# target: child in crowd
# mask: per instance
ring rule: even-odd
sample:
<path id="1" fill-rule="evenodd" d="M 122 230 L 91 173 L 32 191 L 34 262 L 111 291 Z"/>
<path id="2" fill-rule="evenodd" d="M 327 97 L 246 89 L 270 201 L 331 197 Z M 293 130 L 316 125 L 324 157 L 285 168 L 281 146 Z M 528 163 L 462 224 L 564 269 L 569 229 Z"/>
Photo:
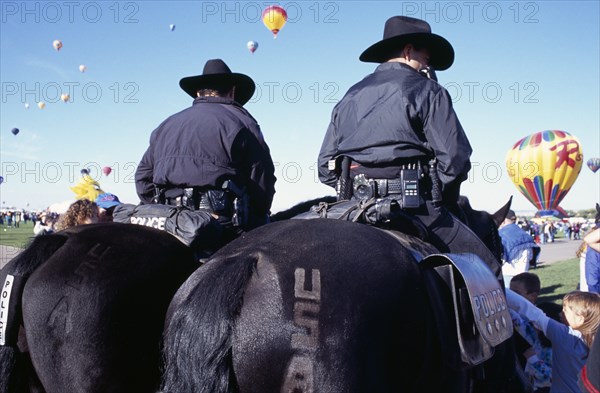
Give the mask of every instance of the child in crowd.
<path id="1" fill-rule="evenodd" d="M 116 195 L 109 193 L 102 193 L 96 198 L 95 202 L 98 206 L 99 210 L 99 222 L 113 222 L 113 214 L 115 207 L 121 203 Z"/>
<path id="2" fill-rule="evenodd" d="M 552 378 L 551 392 L 580 392 L 578 384 L 578 375 L 585 364 L 591 344 L 600 324 L 600 295 L 592 293 L 576 291 L 571 292 L 563 297 L 563 313 L 566 326 L 548 317 L 538 308 L 514 291 L 507 289 L 506 294 L 508 304 L 511 309 L 524 316 L 546 335 L 552 343 L 553 355 Z"/>
<path id="3" fill-rule="evenodd" d="M 527 318 L 512 310 L 509 310 L 515 331 L 515 344 L 518 354 L 523 355 L 519 359 L 525 373 L 533 387 L 534 393 L 545 393 L 550 391 L 552 379 L 552 352 L 551 345 L 541 332 L 539 332 Z M 539 278 L 536 274 L 525 272 L 514 276 L 510 282 L 510 289 L 522 296 L 533 304 L 536 304 L 541 288 L 541 283 Z"/>

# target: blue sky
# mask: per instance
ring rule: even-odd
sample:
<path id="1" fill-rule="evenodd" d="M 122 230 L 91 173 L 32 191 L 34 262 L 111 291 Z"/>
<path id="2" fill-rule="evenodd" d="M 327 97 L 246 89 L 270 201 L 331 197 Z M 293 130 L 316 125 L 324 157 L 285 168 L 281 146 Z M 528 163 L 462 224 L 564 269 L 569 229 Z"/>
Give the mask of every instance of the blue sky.
<path id="1" fill-rule="evenodd" d="M 252 2 L 196 1 L 89 1 L 43 2 L 1 1 L 0 76 L 2 87 L 0 114 L 0 173 L 6 180 L 0 187 L 3 205 L 43 209 L 52 203 L 75 198 L 69 187 L 78 180 L 81 167 L 89 167 L 105 191 L 113 192 L 126 202 L 137 203 L 132 174 L 147 146 L 150 133 L 166 117 L 190 105 L 192 100 L 177 86 L 181 77 L 200 74 L 207 59 L 223 58 L 234 71 L 251 75 L 259 89 L 247 106 L 261 126 L 276 165 L 277 189 L 273 208 L 274 212 L 306 199 L 333 193 L 330 188 L 317 183 L 315 162 L 333 107 L 348 88 L 374 70 L 376 65 L 357 61 L 361 52 L 382 37 L 385 20 L 394 15 L 405 15 L 427 19 L 434 32 L 447 38 L 457 52 L 453 67 L 437 75 L 454 99 L 454 106 L 473 147 L 473 171 L 461 190 L 477 209 L 495 210 L 513 194 L 515 210 L 534 210 L 531 204 L 513 187 L 504 164 L 506 153 L 520 137 L 550 129 L 566 130 L 580 139 L 585 160 L 600 156 L 600 120 L 599 109 L 600 10 L 598 1 L 509 1 L 505 2 L 341 1 Z M 600 172 L 592 173 L 585 165 L 561 207 L 568 209 L 592 208 L 600 199 Z M 260 10 L 275 3 L 287 9 L 289 20 L 275 41 L 260 19 Z M 259 49 L 252 55 L 245 46 L 250 39 L 259 42 Z M 99 173 L 102 166 L 113 166 L 113 173 L 106 178 Z M 58 53 L 51 45 L 56 38 L 65 45 Z M 64 92 L 71 92 L 70 102 L 64 103 L 58 99 Z M 37 109 L 36 101 L 46 101 L 46 109 Z M 80 63 L 89 67 L 85 73 L 78 72 Z M 10 134 L 13 127 L 21 129 L 17 137 Z"/>

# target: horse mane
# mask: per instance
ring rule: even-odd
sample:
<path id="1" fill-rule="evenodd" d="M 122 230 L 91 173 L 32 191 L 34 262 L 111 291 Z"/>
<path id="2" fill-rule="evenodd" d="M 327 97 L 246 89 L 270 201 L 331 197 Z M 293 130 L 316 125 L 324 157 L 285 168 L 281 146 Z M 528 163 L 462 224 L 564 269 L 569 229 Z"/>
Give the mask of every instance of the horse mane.
<path id="1" fill-rule="evenodd" d="M 241 256 L 238 252 L 228 253 L 227 246 L 224 250 L 226 257 L 221 259 L 217 253 L 201 270 L 201 274 L 194 273 L 179 290 L 175 297 L 186 297 L 173 312 L 167 312 L 171 317 L 167 320 L 164 335 L 164 369 L 161 389 L 165 393 L 205 392 L 232 392 L 237 390 L 232 361 L 232 340 L 234 321 L 241 309 L 246 287 L 256 269 L 257 257 L 250 256 L 245 259 L 245 263 L 236 263 Z M 181 296 L 180 291 L 187 292 L 187 296 Z M 170 307 L 175 307 L 173 302 Z"/>
<path id="2" fill-rule="evenodd" d="M 12 324 L 22 324 L 21 309 L 22 309 L 21 298 L 25 282 L 37 268 L 42 264 L 67 241 L 68 237 L 60 233 L 35 237 L 28 247 L 8 263 L 0 272 L 0 285 L 4 285 L 7 275 L 12 275 L 22 281 L 22 285 L 13 288 L 13 292 L 10 297 L 12 302 L 16 302 L 15 311 L 16 315 L 9 319 L 7 329 L 19 329 Z M 19 391 L 19 386 L 26 382 L 22 370 L 22 357 L 18 353 L 16 338 L 8 336 L 5 345 L 0 346 L 0 393 Z"/>
<path id="3" fill-rule="evenodd" d="M 307 201 L 301 202 L 290 208 L 286 210 L 274 214 L 270 216 L 271 222 L 286 220 L 290 219 L 295 216 L 302 213 L 309 211 L 312 206 L 317 205 L 322 202 L 329 203 L 333 203 L 337 201 L 337 197 L 333 196 L 323 196 L 323 197 L 312 199 Z"/>
<path id="4" fill-rule="evenodd" d="M 499 227 L 506 217 L 510 208 L 512 201 L 512 195 L 509 199 L 508 202 L 497 211 L 491 214 L 485 211 L 481 211 L 473 209 L 468 198 L 461 195 L 457 202 L 465 217 L 467 226 L 478 236 L 499 261 L 501 261 L 503 249 L 500 236 L 498 232 Z"/>

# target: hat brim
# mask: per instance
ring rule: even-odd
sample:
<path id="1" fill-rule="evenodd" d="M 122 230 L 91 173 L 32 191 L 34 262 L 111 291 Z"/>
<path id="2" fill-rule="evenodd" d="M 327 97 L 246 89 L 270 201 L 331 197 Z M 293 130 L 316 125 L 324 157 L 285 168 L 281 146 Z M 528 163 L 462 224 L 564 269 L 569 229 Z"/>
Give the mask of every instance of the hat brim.
<path id="1" fill-rule="evenodd" d="M 383 63 L 387 61 L 407 43 L 412 43 L 427 48 L 430 53 L 430 57 L 429 66 L 440 71 L 448 69 L 453 64 L 454 58 L 454 51 L 452 45 L 444 38 L 436 34 L 430 33 L 414 33 L 412 34 L 406 34 L 382 40 L 372 45 L 368 48 L 360 55 L 359 60 L 363 62 Z"/>
<path id="2" fill-rule="evenodd" d="M 197 98 L 197 90 L 207 88 L 226 85 L 236 86 L 234 99 L 242 106 L 249 101 L 254 93 L 256 87 L 254 82 L 249 76 L 238 73 L 227 73 L 225 74 L 214 74 L 185 77 L 180 80 L 179 85 L 185 92 L 193 98 Z"/>
<path id="3" fill-rule="evenodd" d="M 112 207 L 120 205 L 120 202 L 114 201 L 106 201 L 108 202 L 104 202 L 96 203 L 99 207 L 104 209 L 108 209 Z"/>

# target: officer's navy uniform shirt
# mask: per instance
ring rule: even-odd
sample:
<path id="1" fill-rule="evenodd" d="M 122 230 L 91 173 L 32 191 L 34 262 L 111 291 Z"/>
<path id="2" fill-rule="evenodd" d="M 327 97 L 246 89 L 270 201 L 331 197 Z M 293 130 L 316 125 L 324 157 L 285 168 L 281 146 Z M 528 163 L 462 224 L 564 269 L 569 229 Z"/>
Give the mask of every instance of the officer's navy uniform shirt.
<path id="1" fill-rule="evenodd" d="M 135 175 L 137 193 L 143 203 L 151 203 L 155 193 L 155 184 L 165 187 L 197 187 L 220 188 L 225 180 L 232 179 L 240 186 L 246 186 L 249 194 L 250 204 L 256 214 L 265 214 L 269 212 L 275 191 L 274 186 L 276 180 L 271 156 L 256 120 L 241 106 L 231 99 L 216 97 L 203 97 L 195 99 L 192 106 L 167 118 L 150 136 L 150 145 L 142 158 Z"/>

